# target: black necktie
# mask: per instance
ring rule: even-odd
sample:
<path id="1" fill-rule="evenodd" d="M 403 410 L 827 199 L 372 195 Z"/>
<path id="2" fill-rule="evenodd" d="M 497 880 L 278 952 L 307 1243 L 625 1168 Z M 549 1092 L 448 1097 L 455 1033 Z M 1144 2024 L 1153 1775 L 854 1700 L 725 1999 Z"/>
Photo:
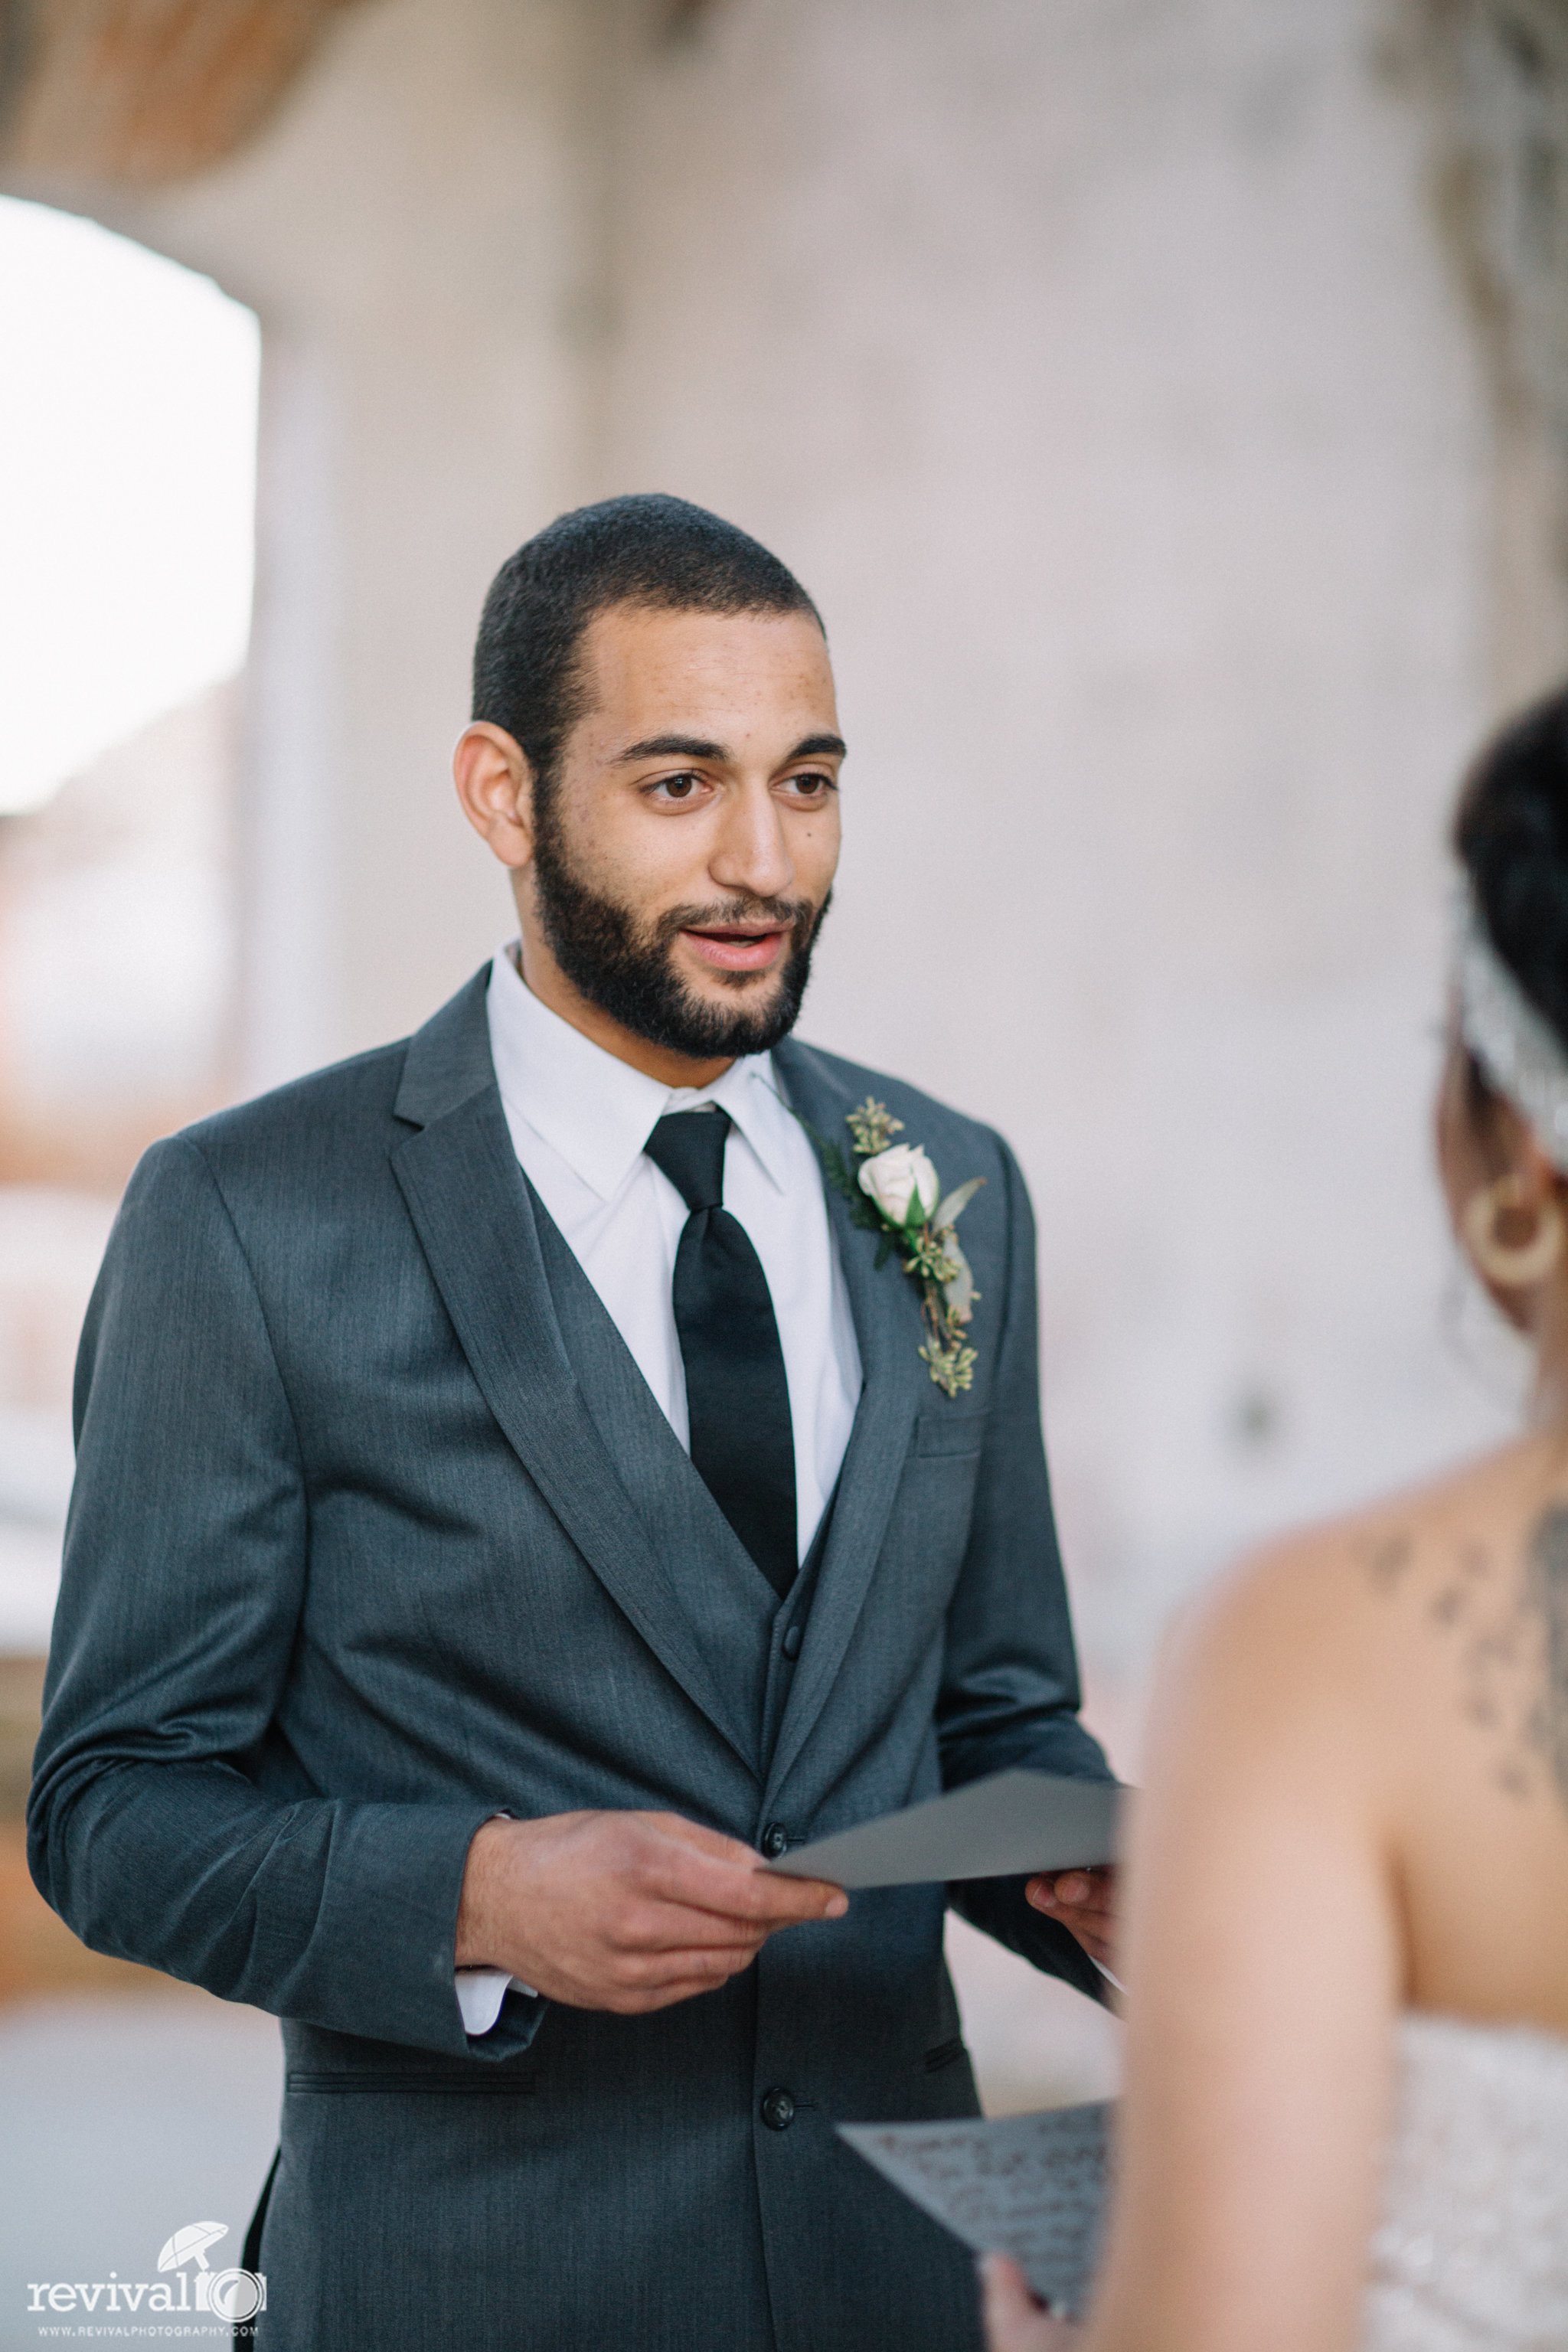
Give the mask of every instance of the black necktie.
<path id="1" fill-rule="evenodd" d="M 673 1283 L 674 1315 L 684 1361 L 692 1461 L 741 1542 L 782 1597 L 795 1579 L 797 1564 L 796 1502 L 792 1420 L 782 1346 L 764 1273 L 749 1236 L 722 1203 L 724 1154 L 731 1118 L 718 1108 L 668 1115 L 658 1122 L 644 1150 L 679 1192 L 690 1213 L 679 1244 Z"/>

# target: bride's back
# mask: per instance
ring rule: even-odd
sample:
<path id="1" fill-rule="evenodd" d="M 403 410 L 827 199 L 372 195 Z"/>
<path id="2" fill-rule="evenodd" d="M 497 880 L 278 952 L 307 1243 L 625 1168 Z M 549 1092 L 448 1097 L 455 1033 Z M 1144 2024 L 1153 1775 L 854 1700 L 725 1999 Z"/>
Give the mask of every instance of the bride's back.
<path id="1" fill-rule="evenodd" d="M 1399 1504 L 1384 1507 L 1325 1537 L 1306 1539 L 1327 1586 L 1343 1591 L 1346 1634 L 1368 1681 L 1362 1723 L 1367 1796 L 1384 1832 L 1401 1917 L 1406 2005 L 1477 2021 L 1526 2022 L 1568 2034 L 1568 1449 L 1560 1436 L 1527 1441 Z"/>
<path id="2" fill-rule="evenodd" d="M 1568 1449 L 1561 1436 L 1531 1440 L 1428 1489 L 1273 1546 L 1211 1590 L 1173 1634 L 1155 1696 L 1134 1840 L 1127 1945 L 1128 2084 L 1119 2138 L 1121 2192 L 1091 2344 L 1100 2352 L 1462 2352 L 1568 2344 Z"/>
<path id="3" fill-rule="evenodd" d="M 1491 1298 L 1536 1350 L 1535 1434 L 1436 1485 L 1275 1545 L 1206 1593 L 1173 1633 L 1154 1694 L 1133 1840 L 1124 1953 L 1131 2000 L 1117 2207 L 1090 2342 L 1100 2352 L 1432 2352 L 1568 2346 L 1568 692 L 1500 738 L 1470 780 L 1455 832 L 1466 881 L 1456 965 L 1455 1012 L 1438 1114 L 1439 1164 L 1455 1228 Z"/>

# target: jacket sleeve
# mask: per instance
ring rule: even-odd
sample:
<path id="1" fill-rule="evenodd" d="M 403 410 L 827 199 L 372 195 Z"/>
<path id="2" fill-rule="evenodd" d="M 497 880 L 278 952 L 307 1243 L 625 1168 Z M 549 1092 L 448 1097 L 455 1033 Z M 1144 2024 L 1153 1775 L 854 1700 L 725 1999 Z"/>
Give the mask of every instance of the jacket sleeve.
<path id="1" fill-rule="evenodd" d="M 950 1611 L 937 1718 L 943 1783 L 949 1790 L 1014 1766 L 1100 1780 L 1114 1778 L 1101 1748 L 1078 1720 L 1080 1694 L 1074 1643 L 1053 1514 L 1041 1428 L 1034 1221 L 1022 1175 L 1009 1149 L 1001 1144 L 1006 1201 L 1007 1265 L 986 1437 L 979 1470 L 969 1545 Z M 1103 1998 L 1106 1979 L 1067 1929 L 1027 1906 L 1023 1877 L 970 1882 L 949 1888 L 950 1901 L 963 1916 L 1047 1973 L 1058 1975 L 1092 1997 Z"/>
<path id="2" fill-rule="evenodd" d="M 310 1790 L 266 1794 L 255 1776 L 289 1666 L 308 1570 L 309 1503 L 302 1452 L 250 1265 L 209 1166 L 195 1142 L 178 1137 L 147 1154 L 128 1190 L 88 1313 L 76 1381 L 77 1470 L 28 1817 L 30 1867 L 42 1895 L 89 1947 L 198 1983 L 219 1996 L 352 2033 L 460 2054 L 503 2058 L 531 2037 L 542 2003 L 511 2001 L 497 2032 L 473 2042 L 464 2032 L 453 1973 L 456 1919 L 468 1842 L 495 1806 L 341 1801 Z"/>

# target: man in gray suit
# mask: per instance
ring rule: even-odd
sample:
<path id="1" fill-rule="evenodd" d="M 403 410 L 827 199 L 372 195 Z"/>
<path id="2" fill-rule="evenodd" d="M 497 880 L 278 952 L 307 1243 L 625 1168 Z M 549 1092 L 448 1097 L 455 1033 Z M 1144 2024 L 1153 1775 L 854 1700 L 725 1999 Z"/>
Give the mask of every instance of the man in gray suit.
<path id="1" fill-rule="evenodd" d="M 153 1149 L 131 1182 L 88 1317 L 77 1387 L 79 1465 L 29 1826 L 38 1886 L 86 1941 L 279 2014 L 288 2060 L 279 2158 L 258 2234 L 267 2352 L 955 2352 L 978 2341 L 969 2257 L 835 2139 L 835 2121 L 970 2116 L 975 2093 L 941 1947 L 945 1904 L 1093 1996 L 1109 1925 L 1103 1889 L 1084 1881 L 841 1892 L 763 1873 L 765 1855 L 1015 1764 L 1105 1778 L 1084 1730 L 1040 1437 L 1032 1219 L 1016 1166 L 999 1137 L 906 1087 L 790 1040 L 838 854 L 839 732 L 822 626 L 799 584 L 753 541 L 681 501 L 647 497 L 563 517 L 503 567 L 486 606 L 457 776 L 464 809 L 514 877 L 521 937 L 415 1035 L 209 1120 Z M 849 1173 L 881 1150 L 884 1202 L 983 1179 L 934 1286 L 881 1249 Z"/>

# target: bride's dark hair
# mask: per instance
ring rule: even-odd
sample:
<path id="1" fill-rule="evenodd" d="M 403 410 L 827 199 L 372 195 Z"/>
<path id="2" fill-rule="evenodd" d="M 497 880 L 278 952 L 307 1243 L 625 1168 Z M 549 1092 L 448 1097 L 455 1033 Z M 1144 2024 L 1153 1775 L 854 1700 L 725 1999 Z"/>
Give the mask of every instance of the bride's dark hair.
<path id="1" fill-rule="evenodd" d="M 1492 945 L 1516 982 L 1568 1051 L 1568 688 L 1561 689 L 1509 725 L 1480 754 L 1465 782 L 1454 823 L 1453 842 Z"/>

